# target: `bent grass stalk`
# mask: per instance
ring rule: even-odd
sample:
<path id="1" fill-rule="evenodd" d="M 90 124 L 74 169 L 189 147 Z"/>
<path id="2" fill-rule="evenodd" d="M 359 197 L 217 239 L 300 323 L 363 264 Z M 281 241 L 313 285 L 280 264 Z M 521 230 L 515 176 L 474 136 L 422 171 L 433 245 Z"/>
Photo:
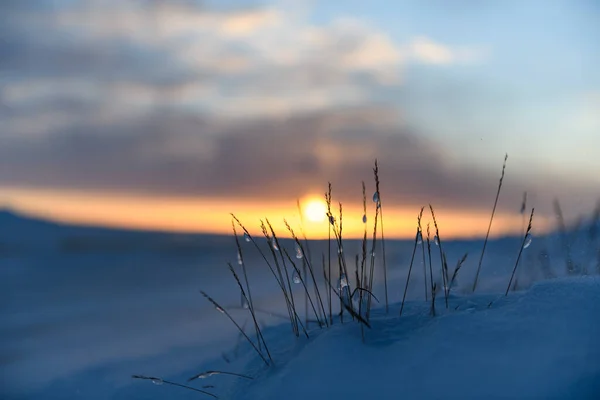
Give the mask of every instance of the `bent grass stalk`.
<path id="1" fill-rule="evenodd" d="M 293 239 L 303 255 L 303 267 L 307 267 L 308 270 L 312 279 L 316 298 L 317 298 L 326 326 L 328 326 L 327 318 L 323 302 L 314 273 L 314 270 L 312 264 L 312 260 L 306 258 L 304 247 L 295 233 L 291 227 L 285 219 L 283 224 L 285 224 Z M 303 278 L 306 282 L 307 278 L 305 269 Z M 316 319 L 319 319 L 318 315 Z"/>
<path id="2" fill-rule="evenodd" d="M 504 160 L 502 171 L 498 187 L 494 204 L 490 221 L 484 242 L 482 252 L 479 261 L 474 282 L 473 285 L 472 292 L 475 292 L 477 285 L 479 276 L 481 269 L 482 263 L 490 233 L 492 225 L 493 220 L 497 206 L 498 201 L 502 186 L 505 173 L 505 169 L 508 156 L 506 153 Z"/>
<path id="3" fill-rule="evenodd" d="M 261 330 L 255 315 L 254 309 L 249 307 L 250 312 L 257 332 L 257 340 L 259 349 L 261 349 L 261 342 L 264 347 L 271 362 L 274 362 L 269 351 Z M 228 264 L 229 268 L 234 278 L 237 283 L 242 295 L 246 300 L 247 303 L 250 304 L 250 302 L 246 294 L 238 276 L 230 262 Z"/>
<path id="4" fill-rule="evenodd" d="M 160 385 L 164 384 L 183 388 L 189 390 L 201 393 L 216 399 L 218 399 L 218 396 L 206 391 L 181 384 L 163 379 L 158 377 L 154 377 L 141 375 L 132 375 L 132 379 L 149 380 L 155 384 Z"/>
<path id="5" fill-rule="evenodd" d="M 189 378 L 187 381 L 190 382 L 194 380 L 201 379 L 205 379 L 209 377 L 221 375 L 225 375 L 243 378 L 246 379 L 251 380 L 255 379 L 251 377 L 243 374 L 217 370 L 209 370 L 195 375 Z"/>
<path id="6" fill-rule="evenodd" d="M 453 273 L 452 278 L 451 278 L 448 290 L 448 295 L 450 295 L 451 288 L 452 288 L 459 272 L 463 264 L 466 260 L 468 256 L 468 253 L 465 253 L 462 258 L 458 261 Z"/>
<path id="7" fill-rule="evenodd" d="M 216 310 L 228 317 L 240 332 L 246 339 L 264 362 L 266 366 L 270 365 L 268 360 L 264 356 L 254 343 L 248 336 L 235 320 L 227 311 L 226 309 L 222 307 L 213 299 L 209 296 L 203 291 L 199 292 L 211 303 L 212 303 Z"/>
<path id="8" fill-rule="evenodd" d="M 371 330 L 371 326 L 367 319 L 364 318 L 360 315 L 349 305 L 343 301 L 343 297 L 340 292 L 339 292 L 334 288 L 328 279 L 327 283 L 330 289 L 340 300 L 343 308 L 355 319 L 360 323 L 366 326 Z M 378 302 L 377 298 L 373 294 L 369 292 L 372 297 Z"/>

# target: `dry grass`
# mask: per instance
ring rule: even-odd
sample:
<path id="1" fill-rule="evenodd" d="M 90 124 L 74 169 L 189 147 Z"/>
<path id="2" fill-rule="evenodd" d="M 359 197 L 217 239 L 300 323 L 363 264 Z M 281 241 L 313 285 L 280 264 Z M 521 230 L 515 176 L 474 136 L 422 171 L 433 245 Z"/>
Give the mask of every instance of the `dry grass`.
<path id="1" fill-rule="evenodd" d="M 242 342 L 247 341 L 267 367 L 274 365 L 274 361 L 269 350 L 256 315 L 257 310 L 252 297 L 251 284 L 247 271 L 245 253 L 238 234 L 238 228 L 242 230 L 244 239 L 252 244 L 264 261 L 277 283 L 285 301 L 290 325 L 295 336 L 300 337 L 301 333 L 308 338 L 309 311 L 313 314 L 320 329 L 329 328 L 334 322 L 333 305 L 335 298 L 339 299 L 339 319 L 343 324 L 344 312 L 360 325 L 363 342 L 365 338 L 364 328 L 371 328 L 370 318 L 372 309 L 372 300 L 379 301 L 374 294 L 377 240 L 381 240 L 383 277 L 386 314 L 389 310 L 387 272 L 378 161 L 373 169 L 376 189 L 373 198 L 375 204 L 373 230 L 370 242 L 370 252 L 367 251 L 369 244 L 367 228 L 367 200 L 365 183 L 362 182 L 363 215 L 364 231 L 361 246 L 362 255 L 355 254 L 355 289 L 351 288 L 344 248 L 343 229 L 343 205 L 339 203 L 337 217 L 332 214 L 332 186 L 330 182 L 325 197 L 327 205 L 328 233 L 327 254 L 321 253 L 321 266 L 327 295 L 322 294 L 316 276 L 315 267 L 310 256 L 309 242 L 301 225 L 302 241 L 285 219 L 285 225 L 292 238 L 298 260 L 302 260 L 301 268 L 280 241 L 268 218 L 261 222 L 261 230 L 268 249 L 269 257 L 240 221 L 232 213 L 232 228 L 243 280 L 230 262 L 228 267 L 240 291 L 242 302 L 242 310 L 246 308 L 251 315 L 256 341 L 249 336 L 228 311 L 203 291 L 200 292 L 218 311 L 228 317 L 236 327 Z M 436 317 L 436 300 L 440 287 L 434 278 L 432 256 L 432 240 L 439 249 L 441 281 L 443 287 L 446 309 L 451 291 L 467 258 L 467 252 L 459 259 L 450 277 L 447 260 L 440 234 L 440 229 L 433 206 L 429 204 L 435 234 L 432 239 L 431 224 L 426 225 L 426 238 L 423 233 L 422 219 L 425 207 L 421 208 L 417 218 L 417 228 L 399 312 L 401 317 L 404 310 L 418 245 L 421 245 L 423 266 L 425 302 L 430 302 L 430 314 Z M 505 156 L 492 213 L 479 260 L 472 290 L 476 290 L 487 244 L 504 179 L 507 157 Z M 559 231 L 567 256 L 567 272 L 571 274 L 577 272 L 571 257 L 571 249 L 566 226 L 559 203 L 555 201 L 555 212 L 559 226 Z M 532 208 L 527 227 L 523 229 L 523 236 L 516 261 L 504 295 L 507 296 L 515 277 L 528 238 L 531 234 L 534 212 Z M 299 317 L 289 272 L 302 286 L 305 299 L 305 325 Z M 589 243 L 592 247 L 599 235 L 600 201 L 594 212 L 588 232 Z M 134 375 L 135 379 L 150 380 L 158 384 L 168 384 L 192 390 L 216 398 L 214 394 L 198 389 L 154 377 Z M 337 249 L 338 274 L 340 284 L 337 288 L 332 281 L 332 237 Z M 188 381 L 201 379 L 214 375 L 229 375 L 247 379 L 252 377 L 234 373 L 210 370 L 193 376 Z M 546 278 L 554 277 L 547 252 L 540 254 L 540 261 Z M 521 208 L 523 216 L 527 203 L 527 194 L 525 191 Z M 600 274 L 600 246 L 597 250 L 598 263 L 597 268 Z M 355 294 L 358 294 L 358 307 L 353 304 Z M 300 206 L 297 202 L 298 209 L 301 217 Z"/>
<path id="2" fill-rule="evenodd" d="M 525 233 L 524 233 L 520 248 L 516 262 L 514 268 L 512 272 L 511 277 L 506 290 L 505 295 L 506 296 L 507 296 L 510 289 L 511 284 L 514 278 L 519 263 L 524 247 L 525 249 L 525 244 L 531 231 L 532 227 L 533 218 L 535 209 L 533 207 L 532 209 L 529 220 L 528 226 Z"/>
<path id="3" fill-rule="evenodd" d="M 502 171 L 497 191 L 493 208 L 489 225 L 487 231 L 483 246 L 482 252 L 480 257 L 472 290 L 474 292 L 476 290 L 480 273 L 483 260 L 491 229 L 501 190 L 503 184 L 503 180 L 505 175 L 505 169 L 508 156 L 506 153 L 504 160 Z"/>
<path id="4" fill-rule="evenodd" d="M 406 283 L 403 296 L 400 310 L 399 315 L 401 316 L 403 311 L 407 292 L 409 284 L 415 256 L 416 250 L 417 249 L 420 232 L 420 222 L 424 211 L 424 207 L 422 207 L 419 214 L 417 218 L 418 222 L 417 233 L 415 237 L 413 249 L 410 262 L 409 267 Z"/>
<path id="5" fill-rule="evenodd" d="M 163 379 L 158 377 L 154 377 L 141 375 L 132 375 L 132 379 L 148 380 L 157 385 L 162 385 L 164 384 L 178 387 L 197 392 L 213 398 L 218 399 L 218 396 L 203 390 L 195 388 L 185 385 Z"/>

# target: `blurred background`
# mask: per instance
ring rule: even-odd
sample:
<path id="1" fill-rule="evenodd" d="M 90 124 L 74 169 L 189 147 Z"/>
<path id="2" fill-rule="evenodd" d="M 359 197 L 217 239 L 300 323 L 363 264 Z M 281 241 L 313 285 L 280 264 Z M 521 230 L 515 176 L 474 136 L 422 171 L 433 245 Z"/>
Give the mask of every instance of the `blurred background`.
<path id="1" fill-rule="evenodd" d="M 379 159 L 382 197 L 390 237 L 412 237 L 419 207 L 432 202 L 448 237 L 480 236 L 486 231 L 505 152 L 509 157 L 493 235 L 522 230 L 520 210 L 523 193 L 528 191 L 528 207 L 536 206 L 538 230 L 547 226 L 555 197 L 560 200 L 567 220 L 592 210 L 600 193 L 600 44 L 600 5 L 596 0 L 556 1 L 388 1 L 214 0 L 2 0 L 0 10 L 0 204 L 17 211 L 62 221 L 121 227 L 209 233 L 230 232 L 230 212 L 234 212 L 252 228 L 267 215 L 280 230 L 283 217 L 298 218 L 296 200 L 300 201 L 310 237 L 324 237 L 328 225 L 320 212 L 328 181 L 333 185 L 334 204 L 344 202 L 347 236 L 362 236 L 362 181 L 366 181 L 369 204 L 374 188 L 372 168 L 375 158 Z"/>

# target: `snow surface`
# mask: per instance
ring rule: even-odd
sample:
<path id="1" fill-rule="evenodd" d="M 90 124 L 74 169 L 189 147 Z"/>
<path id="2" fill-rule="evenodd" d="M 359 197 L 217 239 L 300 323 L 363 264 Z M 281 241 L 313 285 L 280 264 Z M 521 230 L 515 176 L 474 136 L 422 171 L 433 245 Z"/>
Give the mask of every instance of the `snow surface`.
<path id="1" fill-rule="evenodd" d="M 260 371 L 255 360 L 248 369 L 256 369 L 257 380 L 247 383 L 241 380 L 225 398 L 235 399 L 472 399 L 600 399 L 600 279 L 595 276 L 575 279 L 561 279 L 536 285 L 524 293 L 512 294 L 507 298 L 502 297 L 488 308 L 488 303 L 498 297 L 481 295 L 466 297 L 453 297 L 450 306 L 451 310 L 435 317 L 430 317 L 428 306 L 413 302 L 402 316 L 398 318 L 398 307 L 393 307 L 387 316 L 381 310 L 372 320 L 372 329 L 366 333 L 365 344 L 361 340 L 360 330 L 355 323 L 338 324 L 326 331 L 316 333 L 312 340 L 275 340 L 273 345 L 281 348 L 277 367 Z M 286 334 L 282 326 L 278 335 L 271 335 L 283 338 Z M 437 308 L 444 308 L 441 301 Z"/>
<path id="2" fill-rule="evenodd" d="M 255 380 L 219 375 L 189 383 L 192 387 L 215 386 L 205 389 L 224 399 L 477 399 L 481 398 L 552 399 L 599 399 L 600 395 L 600 283 L 596 274 L 598 246 L 574 235 L 570 251 L 577 265 L 589 276 L 567 277 L 563 245 L 557 236 L 537 237 L 524 254 L 518 272 L 518 291 L 502 297 L 519 248 L 519 238 L 498 239 L 489 243 L 477 293 L 469 294 L 482 244 L 479 240 L 444 242 L 450 267 L 467 251 L 470 255 L 461 272 L 447 311 L 438 295 L 437 316 L 432 318 L 424 298 L 423 265 L 417 256 L 403 316 L 398 318 L 398 302 L 401 298 L 413 243 L 401 241 L 386 241 L 390 298 L 393 305 L 388 316 L 379 308 L 371 318 L 372 330 L 365 330 L 364 344 L 358 324 L 347 320 L 328 329 L 310 328 L 310 339 L 294 337 L 288 323 L 278 316 L 286 312 L 281 294 L 260 257 L 248 243 L 242 242 L 259 318 L 276 365 L 267 369 L 247 343 L 240 341 L 235 327 L 198 293 L 201 288 L 227 308 L 241 325 L 250 326 L 248 311 L 240 308 L 240 296 L 225 263 L 238 260 L 233 238 L 115 231 L 103 229 L 62 226 L 0 212 L 0 367 L 0 399 L 194 399 L 211 397 L 180 388 L 131 379 L 132 374 L 158 376 L 181 384 L 199 372 L 215 369 L 251 375 Z M 349 241 L 345 246 L 346 254 L 360 252 L 360 243 Z M 325 242 L 312 242 L 314 255 L 325 251 Z M 297 284 L 294 292 L 302 304 L 302 292 Z M 283 242 L 293 256 L 293 243 Z M 434 258 L 434 268 L 439 272 L 439 258 Z M 377 280 L 381 283 L 381 269 L 378 264 Z"/>

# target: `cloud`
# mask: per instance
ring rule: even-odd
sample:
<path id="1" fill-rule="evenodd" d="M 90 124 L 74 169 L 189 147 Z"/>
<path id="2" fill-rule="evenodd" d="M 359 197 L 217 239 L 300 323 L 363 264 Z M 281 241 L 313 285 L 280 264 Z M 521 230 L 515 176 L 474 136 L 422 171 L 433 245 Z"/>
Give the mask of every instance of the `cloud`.
<path id="1" fill-rule="evenodd" d="M 378 108 L 359 108 L 355 109 L 313 113 L 287 118 L 270 118 L 236 121 L 178 114 L 166 114 L 119 123 L 84 126 L 54 134 L 51 139 L 33 141 L 22 138 L 4 138 L 0 147 L 0 183 L 4 185 L 74 189 L 146 194 L 154 196 L 195 196 L 203 198 L 278 199 L 292 202 L 308 193 L 322 193 L 328 180 L 333 183 L 336 197 L 345 201 L 357 201 L 360 196 L 361 179 L 372 185 L 372 164 L 376 157 L 380 160 L 382 184 L 388 204 L 417 206 L 433 201 L 445 207 L 475 211 L 489 208 L 497 183 L 500 166 L 490 171 L 454 164 L 435 143 L 421 139 L 418 132 L 400 126 L 393 110 Z M 510 175 L 503 190 L 501 208 L 517 210 L 523 190 L 537 193 L 537 199 L 553 199 L 556 177 L 537 176 L 532 181 Z M 594 197 L 591 190 L 565 181 L 559 184 L 565 188 L 562 200 L 567 205 L 583 196 Z"/>
<path id="2" fill-rule="evenodd" d="M 467 64 L 480 62 L 486 58 L 488 52 L 484 49 L 464 47 L 459 47 L 453 48 L 434 41 L 428 38 L 420 36 L 413 39 L 409 45 L 409 49 L 408 53 L 417 61 L 428 64 L 446 65 L 453 64 Z"/>
<path id="3" fill-rule="evenodd" d="M 52 105 L 54 99 L 70 99 L 75 102 L 94 102 L 97 113 L 113 115 L 115 108 L 132 107 L 135 113 L 144 108 L 150 113 L 156 108 L 187 107 L 202 112 L 231 117 L 287 115 L 385 101 L 385 92 L 402 84 L 404 64 L 412 61 L 440 63 L 461 62 L 466 58 L 452 49 L 423 37 L 410 44 L 397 43 L 377 27 L 357 18 L 338 18 L 317 26 L 283 8 L 264 7 L 221 9 L 208 8 L 189 1 L 135 1 L 131 2 L 86 0 L 75 4 L 44 1 L 4 2 L 0 7 L 3 40 L 0 44 L 0 72 L 9 78 L 0 90 L 0 98 L 5 106 L 26 108 L 34 102 L 38 111 L 42 101 Z"/>
<path id="4" fill-rule="evenodd" d="M 0 75 L 4 77 L 0 89 L 0 184 L 53 188 L 102 189 L 110 191 L 146 193 L 157 196 L 177 195 L 260 198 L 266 195 L 290 200 L 310 192 L 321 192 L 326 181 L 333 181 L 336 193 L 349 199 L 359 194 L 360 180 L 371 181 L 372 161 L 379 157 L 388 198 L 398 204 L 422 204 L 437 198 L 446 205 L 464 209 L 488 207 L 497 181 L 497 173 L 457 165 L 421 128 L 403 125 L 397 103 L 406 95 L 413 104 L 419 98 L 406 83 L 403 71 L 410 63 L 429 64 L 441 68 L 450 65 L 481 62 L 489 55 L 479 48 L 443 44 L 424 35 L 399 42 L 377 27 L 357 18 L 339 18 L 317 25 L 280 8 L 214 9 L 186 1 L 145 1 L 87 0 L 79 2 L 21 1 L 0 1 Z M 515 178 L 515 184 L 506 188 L 503 195 L 518 205 L 522 192 L 535 186 L 533 179 Z M 586 189 L 570 184 L 572 197 L 587 195 Z M 465 91 L 462 84 L 459 90 L 448 90 L 447 96 L 453 99 Z M 537 175 L 537 188 L 551 179 Z M 453 101 L 437 108 L 453 111 Z M 548 189 L 538 189 L 546 196 L 552 196 Z"/>

